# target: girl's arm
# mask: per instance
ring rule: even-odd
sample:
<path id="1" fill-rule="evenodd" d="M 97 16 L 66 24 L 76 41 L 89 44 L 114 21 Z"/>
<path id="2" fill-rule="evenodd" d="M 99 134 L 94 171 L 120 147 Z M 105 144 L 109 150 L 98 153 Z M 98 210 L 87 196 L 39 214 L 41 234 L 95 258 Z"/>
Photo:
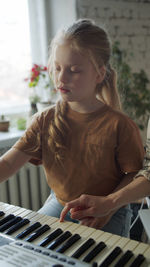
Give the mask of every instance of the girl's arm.
<path id="1" fill-rule="evenodd" d="M 118 187 L 118 190 L 112 193 L 107 196 L 102 197 L 100 196 L 82 195 L 77 199 L 70 202 L 66 204 L 62 212 L 60 217 L 60 221 L 63 221 L 66 215 L 69 210 L 71 211 L 71 217 L 74 219 L 81 219 L 89 216 L 96 217 L 102 217 L 110 213 L 112 213 L 117 209 L 136 200 L 147 196 L 150 195 L 150 181 L 145 178 L 146 177 L 140 176 L 139 177 L 135 179 L 120 189 Z"/>
<path id="2" fill-rule="evenodd" d="M 8 178 L 14 174 L 27 162 L 28 162 L 31 157 L 23 152 L 14 148 L 12 148 L 1 157 L 0 158 L 0 182 L 7 180 Z"/>

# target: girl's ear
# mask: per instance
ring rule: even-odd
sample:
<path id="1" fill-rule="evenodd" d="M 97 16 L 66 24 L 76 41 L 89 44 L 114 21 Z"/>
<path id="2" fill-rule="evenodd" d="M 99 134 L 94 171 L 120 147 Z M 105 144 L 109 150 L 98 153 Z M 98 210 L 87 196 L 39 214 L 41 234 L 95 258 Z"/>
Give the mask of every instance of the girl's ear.
<path id="1" fill-rule="evenodd" d="M 99 68 L 99 74 L 97 76 L 97 83 L 100 83 L 104 80 L 106 72 L 106 68 L 103 64 L 103 66 Z"/>

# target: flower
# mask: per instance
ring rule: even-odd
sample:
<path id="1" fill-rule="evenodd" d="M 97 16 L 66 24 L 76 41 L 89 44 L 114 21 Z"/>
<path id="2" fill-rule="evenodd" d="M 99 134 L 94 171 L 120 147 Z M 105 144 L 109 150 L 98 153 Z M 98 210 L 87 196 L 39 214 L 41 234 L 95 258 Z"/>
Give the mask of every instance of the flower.
<path id="1" fill-rule="evenodd" d="M 47 102 L 54 101 L 55 103 L 56 95 L 56 90 L 54 87 L 53 82 L 48 73 L 48 70 L 46 66 L 34 64 L 33 65 L 30 72 L 30 77 L 25 79 L 25 81 L 28 81 L 28 86 L 33 90 L 31 91 L 30 89 L 30 97 L 29 95 L 30 102 L 34 103 L 41 102 Z"/>
<path id="2" fill-rule="evenodd" d="M 37 86 L 39 81 L 41 77 L 45 78 L 47 73 L 47 67 L 45 66 L 34 64 L 30 72 L 30 78 L 26 79 L 29 80 L 29 87 L 33 87 Z M 49 85 L 48 83 L 47 85 Z"/>

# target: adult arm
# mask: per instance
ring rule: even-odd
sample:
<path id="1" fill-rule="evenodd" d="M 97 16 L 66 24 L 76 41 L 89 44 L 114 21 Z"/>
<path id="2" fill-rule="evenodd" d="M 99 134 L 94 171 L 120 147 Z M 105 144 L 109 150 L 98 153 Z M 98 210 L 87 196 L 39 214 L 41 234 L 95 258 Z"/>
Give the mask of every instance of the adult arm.
<path id="1" fill-rule="evenodd" d="M 150 181 L 148 180 L 143 176 L 139 176 L 138 178 L 134 179 L 134 180 L 123 187 L 119 189 L 121 185 L 121 183 L 118 187 L 118 190 L 112 193 L 107 196 L 102 197 L 100 196 L 82 195 L 77 199 L 67 203 L 62 212 L 60 217 L 60 221 L 64 220 L 65 216 L 70 209 L 71 213 L 71 217 L 74 219 L 80 219 L 84 218 L 88 216 L 97 217 L 102 217 L 111 213 L 113 213 L 118 209 L 123 206 L 139 199 L 147 196 L 150 195 Z M 123 186 L 123 181 L 122 184 Z"/>
<path id="2" fill-rule="evenodd" d="M 25 153 L 17 149 L 13 148 L 12 148 L 1 157 L 0 158 L 0 182 L 7 180 L 8 178 L 14 174 L 27 162 L 28 162 L 31 157 Z"/>

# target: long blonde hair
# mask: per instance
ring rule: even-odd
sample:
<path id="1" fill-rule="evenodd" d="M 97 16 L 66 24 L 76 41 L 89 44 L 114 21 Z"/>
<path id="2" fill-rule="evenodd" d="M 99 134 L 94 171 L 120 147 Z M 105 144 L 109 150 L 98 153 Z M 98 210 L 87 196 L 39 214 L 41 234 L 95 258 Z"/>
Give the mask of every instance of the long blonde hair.
<path id="1" fill-rule="evenodd" d="M 53 59 L 55 48 L 60 44 L 67 41 L 73 48 L 80 52 L 87 53 L 87 54 L 98 72 L 99 72 L 100 67 L 104 66 L 106 70 L 105 76 L 102 82 L 96 86 L 96 94 L 99 99 L 106 104 L 117 110 L 121 110 L 120 100 L 117 89 L 117 83 L 116 72 L 112 67 L 110 63 L 111 52 L 111 48 L 110 41 L 106 32 L 104 29 L 96 25 L 92 20 L 86 19 L 81 19 L 77 21 L 67 29 L 60 32 L 55 36 L 51 43 L 50 49 L 49 66 L 49 72 L 53 77 L 53 67 L 54 63 Z M 55 155 L 55 159 L 60 161 L 63 157 L 63 153 L 66 149 L 66 137 L 69 131 L 69 126 L 66 115 L 67 109 L 67 103 L 59 101 L 56 106 L 54 118 L 49 128 L 50 138 L 49 142 L 50 148 Z"/>

